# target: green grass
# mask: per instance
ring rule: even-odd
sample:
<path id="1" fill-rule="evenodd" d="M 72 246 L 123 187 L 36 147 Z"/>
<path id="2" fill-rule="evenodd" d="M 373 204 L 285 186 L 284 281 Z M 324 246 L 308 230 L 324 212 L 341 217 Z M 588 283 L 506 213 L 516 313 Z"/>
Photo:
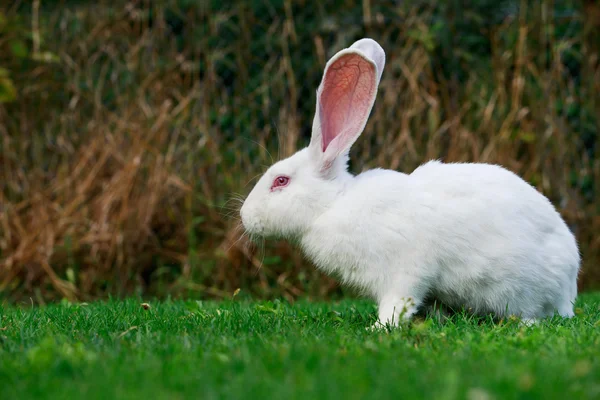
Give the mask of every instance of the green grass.
<path id="1" fill-rule="evenodd" d="M 90 304 L 59 304 L 45 307 L 23 308 L 0 305 L 0 399 L 46 398 L 50 399 L 169 398 L 233 399 L 408 398 L 461 399 L 594 398 L 600 397 L 600 294 L 587 294 L 580 297 L 576 318 L 569 320 L 553 319 L 533 327 L 524 327 L 510 319 L 496 324 L 459 314 L 444 322 L 433 319 L 418 319 L 406 329 L 389 332 L 368 332 L 365 328 L 375 319 L 375 307 L 371 302 L 348 300 L 336 304 L 300 302 L 295 304 L 239 301 L 208 303 L 173 301 L 153 303 L 151 310 L 144 310 L 136 300 L 102 302 Z"/>

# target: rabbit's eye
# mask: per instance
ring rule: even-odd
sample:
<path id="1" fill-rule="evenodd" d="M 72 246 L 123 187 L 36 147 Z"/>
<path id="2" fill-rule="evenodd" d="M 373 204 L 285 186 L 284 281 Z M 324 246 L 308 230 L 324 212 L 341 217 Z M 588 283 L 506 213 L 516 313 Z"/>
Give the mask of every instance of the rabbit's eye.
<path id="1" fill-rule="evenodd" d="M 272 190 L 276 188 L 279 188 L 287 186 L 289 184 L 290 178 L 282 175 L 275 178 L 271 187 L 271 191 Z"/>

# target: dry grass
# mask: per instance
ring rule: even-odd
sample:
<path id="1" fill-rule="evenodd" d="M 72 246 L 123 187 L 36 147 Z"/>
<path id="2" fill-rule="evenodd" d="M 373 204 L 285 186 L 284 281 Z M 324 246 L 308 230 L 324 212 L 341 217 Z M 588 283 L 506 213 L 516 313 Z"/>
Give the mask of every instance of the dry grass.
<path id="1" fill-rule="evenodd" d="M 491 57 L 484 59 L 461 53 L 461 39 L 437 32 L 438 8 L 402 5 L 383 12 L 378 2 L 364 2 L 359 9 L 339 0 L 337 15 L 326 15 L 324 10 L 292 0 L 270 7 L 267 2 L 240 2 L 228 9 L 214 9 L 210 6 L 180 6 L 173 2 L 99 2 L 84 6 L 40 7 L 38 17 L 21 2 L 3 10 L 10 19 L 20 15 L 24 26 L 37 29 L 42 40 L 37 46 L 58 55 L 58 63 L 22 61 L 0 56 L 0 65 L 8 65 L 19 94 L 17 101 L 0 106 L 0 291 L 14 297 L 34 294 L 40 301 L 57 297 L 84 298 L 140 292 L 229 296 L 238 286 L 262 296 L 325 296 L 339 290 L 333 281 L 320 275 L 286 244 L 276 242 L 261 252 L 242 238 L 236 217 L 237 198 L 244 195 L 272 158 L 286 157 L 308 141 L 315 92 L 326 58 L 361 35 L 376 37 L 387 51 L 388 59 L 377 103 L 363 137 L 353 151 L 353 171 L 381 166 L 409 172 L 426 159 L 497 162 L 522 175 L 553 201 L 578 235 L 584 260 L 582 288 L 600 285 L 600 209 L 593 191 L 600 186 L 600 161 L 596 159 L 600 109 L 599 26 L 594 24 L 593 4 L 586 13 L 576 7 L 568 16 L 555 16 L 546 2 L 510 14 L 479 34 L 488 39 Z M 10 35 L 0 36 L 0 55 L 10 41 Z"/>

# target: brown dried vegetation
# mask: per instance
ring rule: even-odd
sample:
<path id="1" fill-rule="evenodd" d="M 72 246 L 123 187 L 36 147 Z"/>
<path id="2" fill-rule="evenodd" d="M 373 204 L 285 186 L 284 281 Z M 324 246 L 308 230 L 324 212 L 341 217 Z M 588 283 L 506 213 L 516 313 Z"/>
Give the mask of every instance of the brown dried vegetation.
<path id="1" fill-rule="evenodd" d="M 212 5 L 181 6 L 185 1 L 145 2 L 97 2 L 76 6 L 15 3 L 0 10 L 7 20 L 19 21 L 35 38 L 26 44 L 35 55 L 46 51 L 54 57 L 11 57 L 7 50 L 17 31 L 0 33 L 0 65 L 9 70 L 17 92 L 15 100 L 0 105 L 0 292 L 13 298 L 34 295 L 41 301 L 60 297 L 83 299 L 137 293 L 228 297 L 238 286 L 259 296 L 327 296 L 339 289 L 332 279 L 323 277 L 288 244 L 272 243 L 262 251 L 244 238 L 235 215 L 239 200 L 274 157 L 285 157 L 307 143 L 314 104 L 314 92 L 327 57 L 363 35 L 377 38 L 386 50 L 388 59 L 376 104 L 363 136 L 352 152 L 354 172 L 377 166 L 410 172 L 426 159 L 499 163 L 521 175 L 552 200 L 578 236 L 584 261 L 581 288 L 598 286 L 600 279 L 600 208 L 593 191 L 600 186 L 600 162 L 597 158 L 600 105 L 599 27 L 591 17 L 596 5 L 572 6 L 567 16 L 554 15 L 549 1 L 521 7 L 477 33 L 485 38 L 490 56 L 483 59 L 463 51 L 460 39 L 443 34 L 458 29 L 450 12 L 422 4 L 387 6 L 365 0 L 360 8 L 340 0 L 335 16 L 302 1 L 284 1 L 270 9 L 267 2 L 234 2 L 229 9 Z"/>

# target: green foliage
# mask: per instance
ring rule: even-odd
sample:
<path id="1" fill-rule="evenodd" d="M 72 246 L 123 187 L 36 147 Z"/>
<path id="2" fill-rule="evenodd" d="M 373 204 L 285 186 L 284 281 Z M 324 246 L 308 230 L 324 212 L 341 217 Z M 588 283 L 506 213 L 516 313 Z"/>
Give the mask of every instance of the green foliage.
<path id="1" fill-rule="evenodd" d="M 14 100 L 16 97 L 16 90 L 7 70 L 3 68 L 0 68 L 0 103 L 8 102 Z"/>
<path id="2" fill-rule="evenodd" d="M 16 98 L 16 90 L 12 81 L 8 70 L 2 66 L 0 62 L 0 103 L 4 103 L 12 101 Z M 27 50 L 20 39 L 13 39 L 8 41 L 8 46 L 13 56 L 17 58 L 24 58 L 27 54 Z M 3 43 L 3 37 L 11 33 L 15 29 L 9 22 L 4 14 L 0 10 L 0 43 Z M 0 52 L 3 52 L 4 48 L 0 47 Z"/>
<path id="3" fill-rule="evenodd" d="M 33 32 L 23 21 L 18 15 L 6 16 L 0 8 L 0 103 L 7 103 L 15 100 L 18 92 L 15 86 L 14 81 L 11 77 L 10 70 L 5 67 L 10 66 L 12 70 L 17 70 L 26 67 L 28 61 L 34 61 L 40 63 L 53 63 L 59 61 L 59 57 L 55 54 L 49 51 L 31 50 L 31 38 L 36 34 L 39 41 L 43 41 L 43 37 L 40 36 L 40 32 Z"/>
<path id="4" fill-rule="evenodd" d="M 271 398 L 302 399 L 425 398 L 448 399 L 528 398 L 533 399 L 597 398 L 600 393 L 598 378 L 600 374 L 600 295 L 588 294 L 579 299 L 576 317 L 570 320 L 554 318 L 531 327 L 522 326 L 516 318 L 495 323 L 459 313 L 443 321 L 433 318 L 419 318 L 403 329 L 373 332 L 364 329 L 374 322 L 375 308 L 370 302 L 344 301 L 338 304 L 269 302 L 234 301 L 218 302 L 155 301 L 146 310 L 135 300 L 72 304 L 67 302 L 46 307 L 21 308 L 0 306 L 0 397 L 48 399 L 164 398 L 243 399 Z"/>

